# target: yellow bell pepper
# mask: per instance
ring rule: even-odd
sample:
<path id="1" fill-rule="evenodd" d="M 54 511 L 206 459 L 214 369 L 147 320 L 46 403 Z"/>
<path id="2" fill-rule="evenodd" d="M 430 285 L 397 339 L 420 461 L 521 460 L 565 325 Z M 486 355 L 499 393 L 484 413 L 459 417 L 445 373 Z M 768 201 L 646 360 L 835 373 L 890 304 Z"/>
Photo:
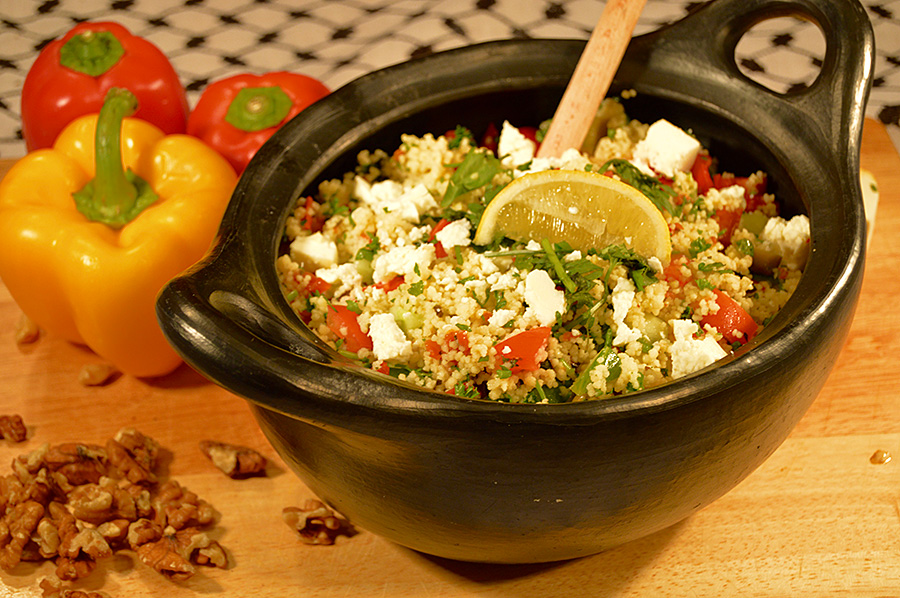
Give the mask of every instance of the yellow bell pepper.
<path id="1" fill-rule="evenodd" d="M 18 161 L 0 183 L 0 276 L 19 307 L 44 330 L 73 342 L 83 344 L 127 374 L 142 377 L 161 376 L 174 370 L 182 361 L 164 338 L 155 316 L 155 298 L 166 282 L 202 258 L 210 248 L 238 177 L 225 159 L 198 139 L 185 135 L 165 135 L 160 129 L 144 121 L 127 117 L 137 108 L 134 96 L 125 90 L 111 90 L 100 113 L 76 119 L 59 136 L 51 149 L 35 150 Z"/>

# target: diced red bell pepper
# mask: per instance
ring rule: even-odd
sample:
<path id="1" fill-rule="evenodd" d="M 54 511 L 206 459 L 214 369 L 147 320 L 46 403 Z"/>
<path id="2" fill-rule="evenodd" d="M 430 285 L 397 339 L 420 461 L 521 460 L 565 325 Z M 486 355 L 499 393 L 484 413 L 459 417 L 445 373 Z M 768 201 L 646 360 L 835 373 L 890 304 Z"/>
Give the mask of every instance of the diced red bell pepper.
<path id="1" fill-rule="evenodd" d="M 484 148 L 488 149 L 493 152 L 496 153 L 498 147 L 499 137 L 499 132 L 496 126 L 493 123 L 489 123 L 482 137 L 479 145 Z"/>
<path id="2" fill-rule="evenodd" d="M 435 254 L 438 259 L 447 257 L 448 253 L 440 242 L 435 240 L 436 234 L 450 223 L 449 219 L 442 218 L 433 228 L 428 237 L 428 241 L 435 244 Z"/>
<path id="3" fill-rule="evenodd" d="M 719 225 L 720 231 L 718 239 L 726 246 L 730 244 L 732 235 L 740 223 L 741 216 L 744 210 L 736 209 L 729 210 L 727 209 L 721 209 L 716 211 L 714 218 Z"/>
<path id="4" fill-rule="evenodd" d="M 709 156 L 702 155 L 698 155 L 692 167 L 691 172 L 693 177 L 698 184 L 698 195 L 705 195 L 713 185 L 713 180 L 710 172 L 711 160 Z"/>
<path id="5" fill-rule="evenodd" d="M 440 344 L 436 341 L 432 339 L 427 339 L 424 344 L 427 352 L 433 359 L 438 360 L 440 359 L 442 351 Z"/>
<path id="6" fill-rule="evenodd" d="M 326 314 L 326 325 L 332 332 L 345 341 L 344 346 L 348 351 L 356 353 L 364 348 L 371 350 L 373 346 L 371 338 L 363 332 L 358 322 L 357 314 L 344 305 L 329 305 Z"/>
<path id="7" fill-rule="evenodd" d="M 548 357 L 546 350 L 551 332 L 551 327 L 536 327 L 514 335 L 495 345 L 497 356 L 500 360 L 502 365 L 508 365 L 510 372 L 533 371 L 539 368 L 540 363 Z"/>
<path id="8" fill-rule="evenodd" d="M 376 288 L 382 289 L 387 292 L 394 290 L 400 286 L 404 282 L 405 278 L 398 275 L 388 280 L 380 282 L 375 284 Z"/>
<path id="9" fill-rule="evenodd" d="M 756 335 L 758 330 L 758 325 L 740 304 L 721 290 L 714 290 L 719 308 L 715 314 L 708 314 L 701 319 L 702 325 L 709 325 L 716 328 L 729 343 L 739 342 L 746 343 Z"/>
<path id="10" fill-rule="evenodd" d="M 662 278 L 667 281 L 677 281 L 682 288 L 693 278 L 689 274 L 685 275 L 681 268 L 688 262 L 685 256 L 678 254 L 673 254 L 669 263 L 664 268 L 662 274 Z"/>
<path id="11" fill-rule="evenodd" d="M 312 196 L 306 198 L 305 209 L 306 213 L 301 223 L 302 228 L 314 232 L 319 232 L 324 224 L 325 218 L 318 214 L 313 214 L 318 204 L 317 205 Z"/>

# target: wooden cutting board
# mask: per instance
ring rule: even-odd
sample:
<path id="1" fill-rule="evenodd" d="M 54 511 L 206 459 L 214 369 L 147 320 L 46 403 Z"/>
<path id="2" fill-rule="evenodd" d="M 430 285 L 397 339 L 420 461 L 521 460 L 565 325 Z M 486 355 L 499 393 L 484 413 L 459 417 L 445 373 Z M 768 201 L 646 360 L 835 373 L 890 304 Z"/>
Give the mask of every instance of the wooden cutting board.
<path id="1" fill-rule="evenodd" d="M 168 582 L 124 551 L 107 561 L 77 587 L 102 590 L 114 597 L 221 595 L 231 597 L 361 597 L 664 596 L 899 596 L 900 590 L 900 373 L 895 355 L 900 324 L 897 309 L 900 281 L 900 158 L 880 123 L 865 122 L 862 162 L 880 184 L 880 203 L 859 306 L 848 341 L 824 390 L 791 436 L 762 467 L 720 500 L 674 527 L 596 556 L 554 564 L 523 566 L 487 566 L 452 562 L 418 554 L 363 531 L 332 546 L 305 546 L 281 520 L 281 508 L 299 504 L 313 495 L 271 451 L 243 401 L 212 385 L 185 366 L 166 378 L 149 382 L 122 377 L 103 387 L 83 387 L 76 379 L 82 366 L 99 360 L 87 351 L 47 336 L 26 347 L 14 344 L 13 329 L 20 313 L 4 287 L 0 288 L 0 414 L 19 413 L 29 426 L 29 440 L 18 445 L 0 439 L 0 475 L 8 473 L 10 460 L 43 444 L 70 441 L 101 443 L 125 426 L 134 426 L 166 447 L 164 466 L 169 475 L 213 504 L 221 515 L 213 534 L 229 552 L 228 569 L 203 569 L 187 582 Z M 201 455 L 197 444 L 205 438 L 252 446 L 271 459 L 267 477 L 236 481 L 226 478 Z M 13 570 L 0 572 L 0 596 L 38 596 L 37 580 L 52 573 L 51 565 L 22 564 Z M 886 464 L 874 465 L 869 458 L 880 449 L 896 457 Z"/>

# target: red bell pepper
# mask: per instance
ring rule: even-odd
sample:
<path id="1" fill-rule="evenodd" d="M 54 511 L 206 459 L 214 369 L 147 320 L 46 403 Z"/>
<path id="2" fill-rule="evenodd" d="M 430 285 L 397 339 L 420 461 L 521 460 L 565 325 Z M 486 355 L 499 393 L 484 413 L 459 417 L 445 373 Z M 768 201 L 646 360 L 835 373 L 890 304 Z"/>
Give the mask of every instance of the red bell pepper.
<path id="1" fill-rule="evenodd" d="M 533 371 L 539 368 L 541 362 L 547 358 L 546 350 L 551 332 L 551 327 L 537 327 L 516 334 L 495 345 L 497 356 L 502 364 L 506 365 L 512 373 L 524 371 Z"/>
<path id="2" fill-rule="evenodd" d="M 718 311 L 713 314 L 708 314 L 702 318 L 701 323 L 715 327 L 729 343 L 739 342 L 744 343 L 751 341 L 758 331 L 758 325 L 748 313 L 742 308 L 740 304 L 722 291 L 717 289 L 714 292 L 716 296 L 716 301 L 719 307 Z"/>
<path id="3" fill-rule="evenodd" d="M 164 54 L 152 43 L 131 33 L 123 26 L 110 22 L 84 22 L 74 27 L 61 38 L 50 43 L 42 50 L 26 76 L 22 91 L 22 130 L 28 151 L 50 147 L 64 127 L 80 116 L 98 113 L 109 89 L 113 87 L 127 88 L 138 99 L 138 109 L 133 117 L 152 123 L 168 135 L 186 132 L 188 105 L 184 88 L 175 70 Z"/>
<path id="4" fill-rule="evenodd" d="M 242 74 L 229 77 L 212 83 L 205 89 L 189 117 L 187 128 L 188 133 L 201 139 L 218 151 L 231 163 L 238 173 L 242 172 L 258 149 L 285 123 L 311 104 L 330 93 L 329 89 L 318 80 L 301 74 L 279 71 L 262 75 Z"/>
<path id="5" fill-rule="evenodd" d="M 347 307 L 343 305 L 329 305 L 326 314 L 326 325 L 332 332 L 345 341 L 343 347 L 350 352 L 356 353 L 363 348 L 371 350 L 373 346 L 372 340 L 367 334 L 362 331 L 357 319 L 357 314 Z"/>

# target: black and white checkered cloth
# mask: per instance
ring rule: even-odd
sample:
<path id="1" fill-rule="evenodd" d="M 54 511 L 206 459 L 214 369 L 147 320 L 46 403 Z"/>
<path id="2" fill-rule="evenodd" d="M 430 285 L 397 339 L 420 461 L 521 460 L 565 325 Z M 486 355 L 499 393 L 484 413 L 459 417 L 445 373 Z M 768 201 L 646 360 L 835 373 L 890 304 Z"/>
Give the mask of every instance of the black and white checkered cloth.
<path id="1" fill-rule="evenodd" d="M 333 89 L 367 72 L 417 56 L 472 43 L 498 39 L 529 37 L 586 39 L 602 13 L 603 0 L 46 0 L 1 0 L 0 5 L 0 158 L 17 158 L 25 153 L 20 121 L 20 93 L 25 76 L 41 48 L 83 20 L 112 20 L 154 43 L 169 57 L 185 84 L 192 106 L 207 83 L 233 74 L 288 70 L 316 77 Z M 760 24 L 745 35 L 736 52 L 743 71 L 779 92 L 814 81 L 825 43 L 814 25 L 783 17 Z M 885 123 L 900 148 L 900 0 L 864 0 L 876 32 L 877 62 L 868 115 Z M 690 0 L 648 0 L 635 32 L 641 34 L 681 18 L 700 3 Z"/>

